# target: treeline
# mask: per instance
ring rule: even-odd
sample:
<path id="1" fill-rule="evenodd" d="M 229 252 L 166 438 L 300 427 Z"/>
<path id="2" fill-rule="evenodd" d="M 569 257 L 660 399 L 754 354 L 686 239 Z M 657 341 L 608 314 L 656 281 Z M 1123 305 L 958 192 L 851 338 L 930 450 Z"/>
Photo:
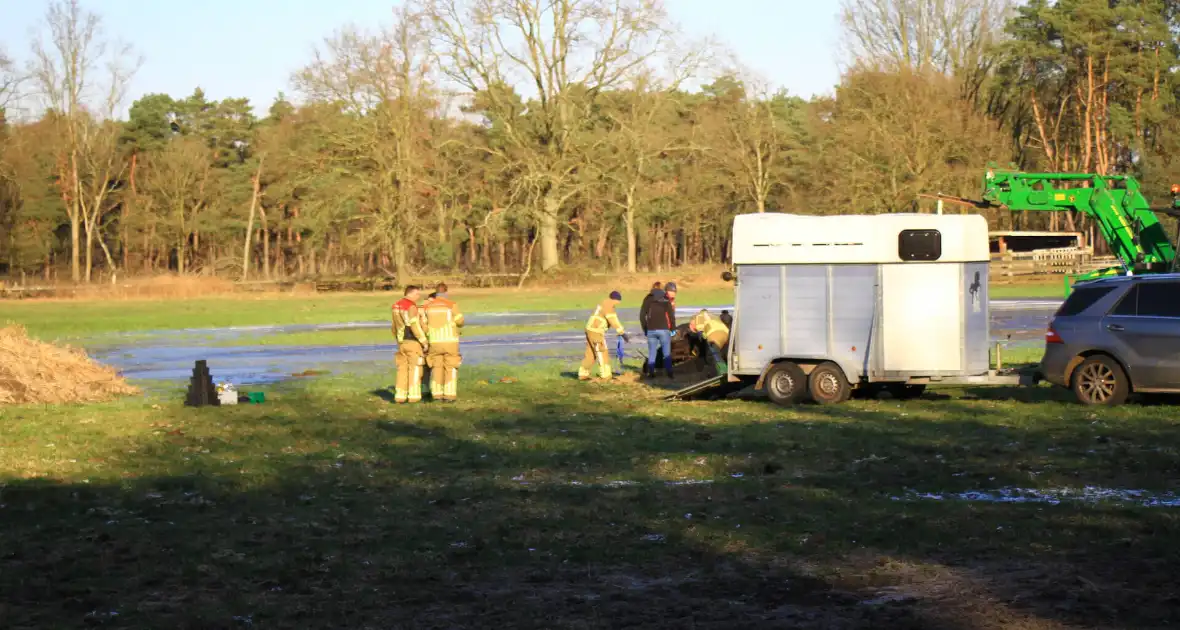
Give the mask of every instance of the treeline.
<path id="1" fill-rule="evenodd" d="M 872 213 L 931 209 L 921 193 L 978 197 L 981 176 L 990 160 L 1027 169 L 1136 174 L 1161 199 L 1180 170 L 1176 75 L 1180 0 L 1033 0 L 1015 7 L 1006 0 L 842 0 L 848 68 L 832 95 L 806 100 L 767 88 L 710 42 L 692 42 L 672 28 L 659 3 L 651 0 L 421 0 L 396 9 L 394 23 L 378 30 L 343 29 L 330 36 L 292 80 L 293 100 L 280 96 L 262 113 L 244 99 L 210 100 L 198 89 L 189 95 L 145 94 L 121 117 L 135 53 L 106 39 L 98 16 L 65 0 L 50 6 L 40 39 L 23 62 L 0 52 L 0 274 L 93 281 L 119 274 L 209 274 L 248 279 L 387 274 L 402 277 L 428 269 L 539 274 L 565 265 L 631 271 L 726 260 L 730 219 L 744 212 Z M 997 227 L 1088 230 L 1084 217 L 1055 213 L 1038 216 L 992 215 Z M 808 64 L 810 59 L 782 59 L 775 63 Z"/>

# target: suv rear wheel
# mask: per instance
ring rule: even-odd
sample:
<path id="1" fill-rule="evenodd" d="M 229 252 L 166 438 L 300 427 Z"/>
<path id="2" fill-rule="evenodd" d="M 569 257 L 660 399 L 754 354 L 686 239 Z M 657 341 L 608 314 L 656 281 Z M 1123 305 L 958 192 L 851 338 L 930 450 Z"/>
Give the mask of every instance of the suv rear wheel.
<path id="1" fill-rule="evenodd" d="M 1124 403 L 1130 395 L 1130 382 L 1121 366 L 1111 357 L 1104 355 L 1095 355 L 1086 359 L 1074 370 L 1071 380 L 1071 387 L 1080 402 L 1087 405 L 1114 406 Z"/>

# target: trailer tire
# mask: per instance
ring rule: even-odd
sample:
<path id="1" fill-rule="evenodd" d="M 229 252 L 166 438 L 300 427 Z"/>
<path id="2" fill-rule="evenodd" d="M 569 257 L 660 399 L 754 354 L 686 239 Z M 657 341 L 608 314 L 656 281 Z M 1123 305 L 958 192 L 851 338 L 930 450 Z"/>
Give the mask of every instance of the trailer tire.
<path id="1" fill-rule="evenodd" d="M 781 406 L 792 406 L 799 402 L 807 392 L 808 386 L 808 380 L 801 367 L 792 362 L 784 361 L 773 365 L 766 374 L 764 387 L 770 400 Z"/>
<path id="2" fill-rule="evenodd" d="M 1116 406 L 1125 403 L 1130 394 L 1130 384 L 1125 372 L 1117 361 L 1107 355 L 1095 355 L 1086 359 L 1076 368 L 1071 376 L 1071 386 L 1077 399 L 1083 404 L 1097 406 Z"/>
<path id="3" fill-rule="evenodd" d="M 839 366 L 831 362 L 826 362 L 814 367 L 808 378 L 808 387 L 811 398 L 817 403 L 823 405 L 837 404 L 845 402 L 851 397 L 851 386 Z"/>

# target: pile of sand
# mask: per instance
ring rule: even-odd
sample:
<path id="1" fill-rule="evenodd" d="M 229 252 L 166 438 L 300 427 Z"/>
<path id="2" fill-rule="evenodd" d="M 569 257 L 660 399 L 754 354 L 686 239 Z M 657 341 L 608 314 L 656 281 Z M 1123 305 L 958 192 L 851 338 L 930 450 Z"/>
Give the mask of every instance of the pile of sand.
<path id="1" fill-rule="evenodd" d="M 76 349 L 56 346 L 29 338 L 22 326 L 0 327 L 0 404 L 101 402 L 125 395 L 137 394 L 138 390 L 126 383 L 116 371 L 92 360 L 83 352 Z"/>

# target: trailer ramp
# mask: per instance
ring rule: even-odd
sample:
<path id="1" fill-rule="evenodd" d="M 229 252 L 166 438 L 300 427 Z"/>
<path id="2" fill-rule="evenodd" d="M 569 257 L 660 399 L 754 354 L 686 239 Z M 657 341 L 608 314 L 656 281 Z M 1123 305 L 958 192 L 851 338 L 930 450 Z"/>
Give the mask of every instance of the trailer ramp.
<path id="1" fill-rule="evenodd" d="M 746 387 L 746 384 L 739 382 L 728 382 L 727 374 L 721 374 L 693 384 L 665 396 L 662 400 L 669 401 L 687 400 L 709 398 L 719 398 L 740 390 Z"/>

